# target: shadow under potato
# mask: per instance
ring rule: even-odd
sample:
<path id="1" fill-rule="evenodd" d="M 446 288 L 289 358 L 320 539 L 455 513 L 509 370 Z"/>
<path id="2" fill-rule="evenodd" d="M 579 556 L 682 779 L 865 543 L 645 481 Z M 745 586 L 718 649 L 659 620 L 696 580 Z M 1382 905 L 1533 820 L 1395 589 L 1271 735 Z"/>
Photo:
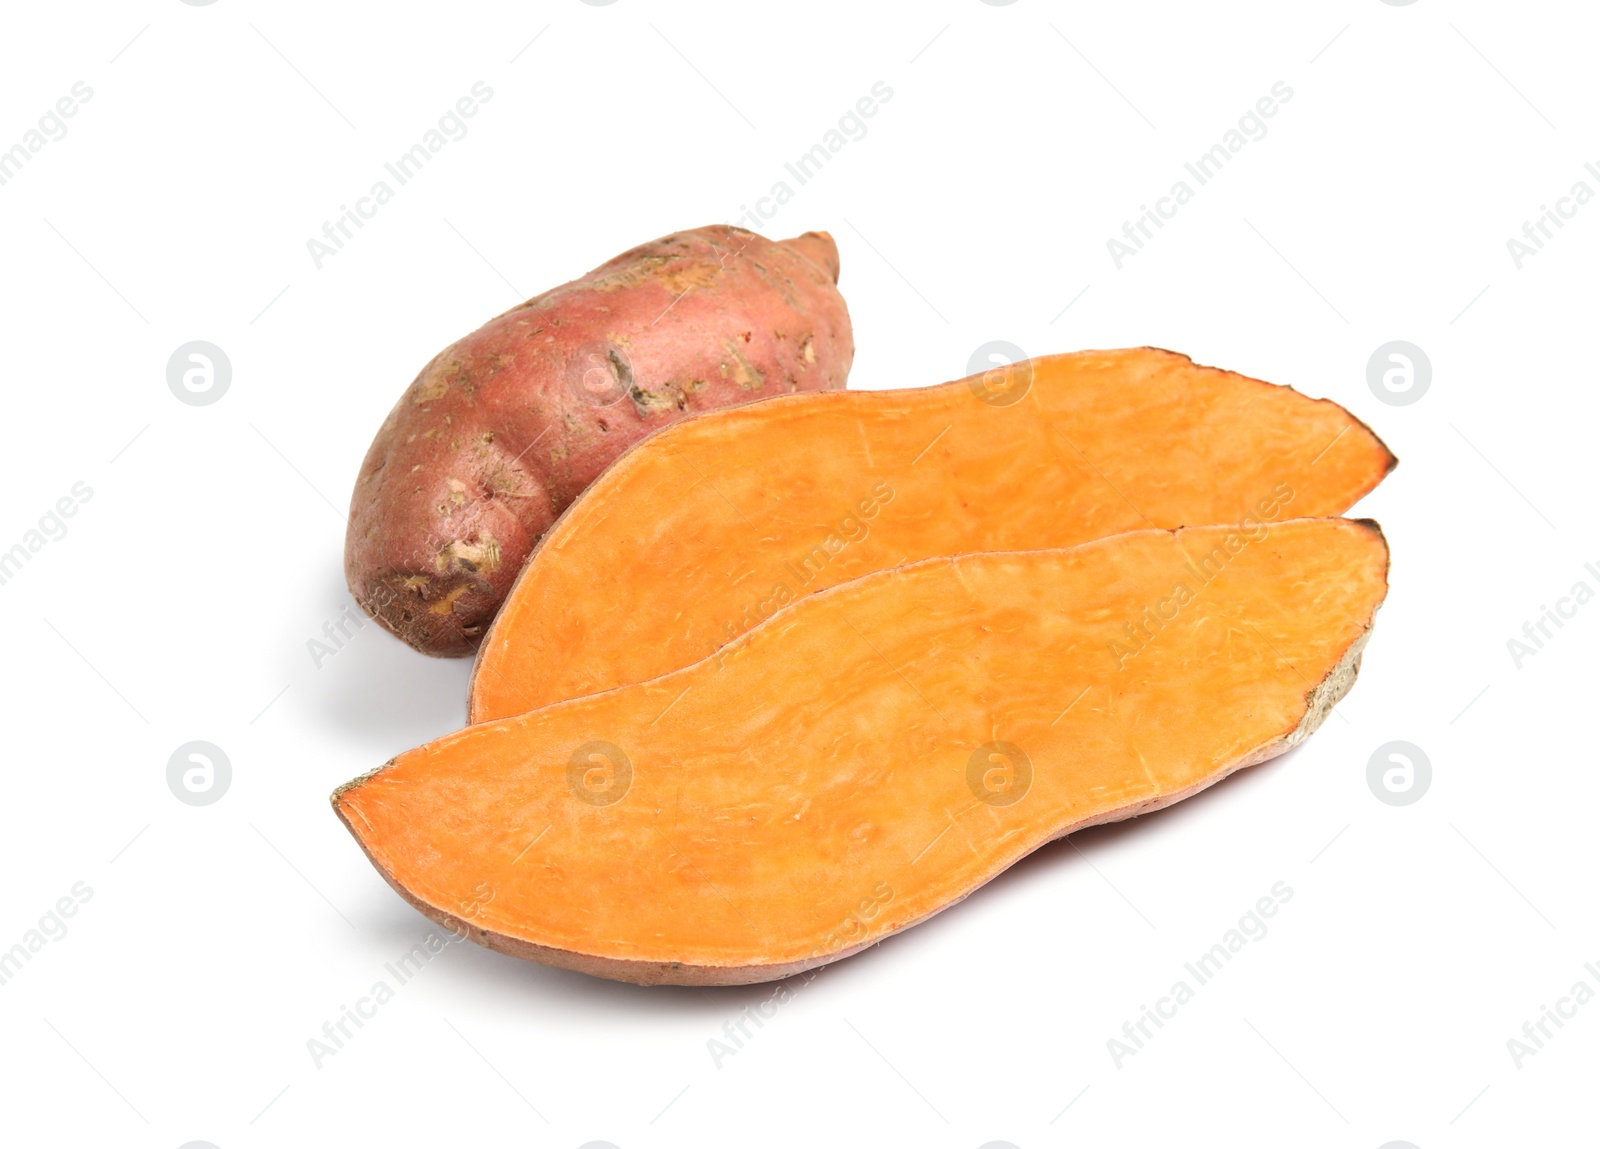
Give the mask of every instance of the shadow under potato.
<path id="1" fill-rule="evenodd" d="M 357 618 L 363 625 L 346 624 L 350 636 L 318 634 L 318 646 L 295 685 L 306 692 L 305 710 L 315 722 L 372 748 L 353 773 L 370 770 L 398 754 L 450 733 L 464 725 L 471 660 L 428 658 L 413 650 L 361 613 L 341 585 L 339 599 L 350 607 L 345 618 Z"/>

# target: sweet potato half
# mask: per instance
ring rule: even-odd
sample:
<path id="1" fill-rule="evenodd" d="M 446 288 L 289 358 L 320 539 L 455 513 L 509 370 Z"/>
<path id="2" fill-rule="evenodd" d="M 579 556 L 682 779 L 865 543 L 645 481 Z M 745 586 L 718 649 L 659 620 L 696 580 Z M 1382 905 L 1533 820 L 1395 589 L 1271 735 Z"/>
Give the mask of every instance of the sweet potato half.
<path id="1" fill-rule="evenodd" d="M 492 626 L 473 672 L 469 716 L 477 723 L 655 677 L 697 661 L 802 595 L 908 561 L 966 552 L 1064 547 L 1127 530 L 1340 514 L 1374 487 L 1396 463 L 1384 444 L 1342 407 L 1160 350 L 1144 349 L 1053 355 L 980 377 L 917 390 L 862 391 L 789 397 L 687 420 L 624 455 L 546 535 Z"/>
<path id="2" fill-rule="evenodd" d="M 382 424 L 361 467 L 352 498 L 345 553 L 346 578 L 358 604 L 388 629 L 425 654 L 471 655 L 536 541 L 568 504 L 625 448 L 685 415 L 784 394 L 844 387 L 854 352 L 849 315 L 835 284 L 839 273 L 837 249 L 824 232 L 775 243 L 739 227 L 715 226 L 676 233 L 626 252 L 584 276 L 524 302 L 443 350 L 423 369 Z"/>
<path id="3" fill-rule="evenodd" d="M 421 912 L 493 949 L 556 966 L 637 983 L 732 984 L 775 979 L 846 956 L 953 904 L 1041 845 L 1076 829 L 1157 809 L 1301 742 L 1349 687 L 1386 586 L 1387 547 L 1374 523 L 1325 518 L 1267 525 L 1131 532 L 1071 549 L 961 555 L 883 571 L 799 600 L 706 660 L 650 681 L 466 729 L 399 757 L 334 794 L 335 809 L 387 880 Z"/>

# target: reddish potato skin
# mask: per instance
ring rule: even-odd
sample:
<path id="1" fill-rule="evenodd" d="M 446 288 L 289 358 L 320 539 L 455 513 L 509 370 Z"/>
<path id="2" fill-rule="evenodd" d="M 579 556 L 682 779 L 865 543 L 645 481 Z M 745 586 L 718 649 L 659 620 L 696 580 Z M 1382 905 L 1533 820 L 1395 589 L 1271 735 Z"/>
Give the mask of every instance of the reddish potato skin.
<path id="1" fill-rule="evenodd" d="M 825 232 L 776 243 L 741 228 L 717 225 L 676 233 L 627 251 L 581 278 L 535 297 L 446 348 L 423 369 L 385 420 L 365 457 L 353 492 L 345 552 L 345 577 L 358 604 L 386 628 L 423 653 L 447 657 L 472 655 L 534 545 L 567 505 L 626 447 L 687 415 L 792 392 L 843 389 L 854 355 L 849 313 L 837 289 L 838 250 Z"/>

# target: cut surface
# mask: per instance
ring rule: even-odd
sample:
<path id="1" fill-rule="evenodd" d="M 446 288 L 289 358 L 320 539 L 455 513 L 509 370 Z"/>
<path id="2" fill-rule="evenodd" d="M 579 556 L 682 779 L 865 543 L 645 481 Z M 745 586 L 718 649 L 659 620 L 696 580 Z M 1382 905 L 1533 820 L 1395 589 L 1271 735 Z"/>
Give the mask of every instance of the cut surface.
<path id="1" fill-rule="evenodd" d="M 484 640 L 473 675 L 469 719 L 480 723 L 657 676 L 698 661 L 805 594 L 911 561 L 966 552 L 1060 548 L 1131 530 L 1341 514 L 1382 479 L 1395 459 L 1370 431 L 1340 406 L 1226 371 L 1198 366 L 1182 355 L 1147 348 L 1046 357 L 995 374 L 918 390 L 843 392 L 787 397 L 687 420 L 636 447 L 610 468 L 543 538 Z"/>
<path id="2" fill-rule="evenodd" d="M 1039 846 L 1074 829 L 1164 806 L 1303 740 L 1348 687 L 1386 585 L 1388 551 L 1375 524 L 1326 518 L 1288 521 L 1247 534 L 1228 527 L 1134 532 L 1063 550 L 962 555 L 881 572 L 802 599 L 710 658 L 661 678 L 463 730 L 405 755 L 334 794 L 335 808 L 384 876 L 422 912 L 502 952 L 606 977 L 643 983 L 732 984 L 774 979 L 847 955 L 953 904 Z"/>

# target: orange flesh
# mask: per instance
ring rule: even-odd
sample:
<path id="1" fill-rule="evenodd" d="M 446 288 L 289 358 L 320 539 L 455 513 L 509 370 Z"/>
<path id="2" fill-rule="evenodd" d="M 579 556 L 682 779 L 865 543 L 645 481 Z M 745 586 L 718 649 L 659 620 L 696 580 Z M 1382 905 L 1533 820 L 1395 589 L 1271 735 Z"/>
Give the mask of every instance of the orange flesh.
<path id="1" fill-rule="evenodd" d="M 335 794 L 335 807 L 381 871 L 420 909 L 497 949 L 622 980 L 703 984 L 765 980 L 843 956 L 954 903 L 1045 842 L 1079 826 L 1128 816 L 1175 800 L 1299 741 L 1343 692 L 1386 587 L 1387 547 L 1372 523 L 1326 519 L 1286 521 L 1247 535 L 1229 527 L 1133 532 L 1066 550 L 960 555 L 884 572 L 805 598 L 707 660 L 651 681 L 463 730 L 405 755 Z M 626 786 L 611 761 L 576 752 L 597 742 L 622 751 L 632 775 Z M 1020 748 L 1032 764 L 1029 783 L 1015 760 L 980 749 L 998 741 Z"/>
<path id="2" fill-rule="evenodd" d="M 781 398 L 685 421 L 622 456 L 546 534 L 485 638 L 473 675 L 470 719 L 488 721 L 664 674 L 698 661 L 802 595 L 911 561 L 966 552 L 1068 547 L 1123 531 L 1340 514 L 1376 485 L 1396 462 L 1382 442 L 1341 407 L 1236 374 L 1196 365 L 1182 355 L 1147 348 L 1046 357 L 989 380 L 989 398 L 1009 399 L 1028 370 L 1032 380 L 1020 399 L 1002 406 L 979 400 L 980 379 L 909 391 L 839 392 Z"/>

